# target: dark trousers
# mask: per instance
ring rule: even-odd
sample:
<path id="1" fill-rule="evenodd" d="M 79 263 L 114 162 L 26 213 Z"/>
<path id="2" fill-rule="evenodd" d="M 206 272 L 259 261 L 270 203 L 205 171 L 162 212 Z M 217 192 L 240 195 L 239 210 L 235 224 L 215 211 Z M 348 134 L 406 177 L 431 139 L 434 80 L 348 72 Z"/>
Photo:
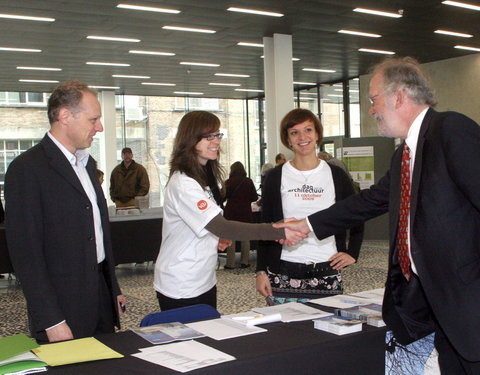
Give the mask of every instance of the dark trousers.
<path id="1" fill-rule="evenodd" d="M 109 333 L 115 333 L 114 325 L 115 327 L 115 310 L 118 306 L 113 305 L 112 296 L 110 291 L 107 285 L 103 272 L 99 272 L 99 296 L 98 317 L 98 321 L 96 329 L 94 334 Z"/>
<path id="2" fill-rule="evenodd" d="M 215 285 L 213 288 L 206 292 L 196 297 L 191 298 L 177 299 L 171 298 L 164 295 L 158 292 L 156 293 L 159 303 L 161 311 L 184 307 L 199 304 L 206 304 L 211 306 L 215 308 L 217 307 L 217 290 Z"/>
<path id="3" fill-rule="evenodd" d="M 439 354 L 439 362 L 441 374 L 452 375 L 480 375 L 480 362 L 471 362 L 464 359 L 453 347 L 441 328 L 436 324 L 434 344 Z"/>

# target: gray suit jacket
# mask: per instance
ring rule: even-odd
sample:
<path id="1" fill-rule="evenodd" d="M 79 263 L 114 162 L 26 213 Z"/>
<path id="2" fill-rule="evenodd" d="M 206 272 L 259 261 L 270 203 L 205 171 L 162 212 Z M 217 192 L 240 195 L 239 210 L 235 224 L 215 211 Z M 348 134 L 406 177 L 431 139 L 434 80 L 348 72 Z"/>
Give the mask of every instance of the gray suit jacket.
<path id="1" fill-rule="evenodd" d="M 65 320 L 72 330 L 75 338 L 90 336 L 95 332 L 98 316 L 98 297 L 99 275 L 97 263 L 94 224 L 91 203 L 71 165 L 62 152 L 46 134 L 41 142 L 16 158 L 9 166 L 5 180 L 6 218 L 6 231 L 8 246 L 15 272 L 21 283 L 27 303 L 30 327 L 32 336 L 38 339 L 45 339 L 44 329 Z M 106 260 L 105 275 L 111 294 L 112 306 L 116 308 L 116 296 L 121 294 L 115 275 L 106 202 L 97 177 L 95 161 L 90 157 L 86 168 L 96 192 L 102 222 Z M 118 314 L 115 325 L 119 326 Z"/>

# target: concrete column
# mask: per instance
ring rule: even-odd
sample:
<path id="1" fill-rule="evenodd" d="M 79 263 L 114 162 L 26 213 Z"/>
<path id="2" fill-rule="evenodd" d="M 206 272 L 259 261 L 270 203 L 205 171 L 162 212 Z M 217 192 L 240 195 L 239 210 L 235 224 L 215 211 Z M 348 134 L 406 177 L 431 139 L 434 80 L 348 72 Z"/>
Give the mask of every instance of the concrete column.
<path id="1" fill-rule="evenodd" d="M 279 132 L 279 124 L 284 115 L 294 108 L 292 48 L 292 39 L 291 35 L 276 34 L 272 37 L 263 37 L 264 51 L 265 108 L 267 153 L 267 161 L 274 164 L 275 155 L 280 152 L 286 154 L 288 160 L 292 154 L 281 142 Z"/>
<path id="2" fill-rule="evenodd" d="M 114 91 L 100 91 L 98 97 L 101 105 L 102 113 L 102 123 L 104 128 L 103 132 L 96 134 L 100 142 L 100 160 L 98 160 L 99 168 L 105 172 L 105 180 L 102 186 L 107 200 L 108 205 L 114 204 L 110 200 L 109 192 L 110 174 L 113 169 L 117 164 L 116 155 L 117 155 L 116 122 L 115 93 Z"/>

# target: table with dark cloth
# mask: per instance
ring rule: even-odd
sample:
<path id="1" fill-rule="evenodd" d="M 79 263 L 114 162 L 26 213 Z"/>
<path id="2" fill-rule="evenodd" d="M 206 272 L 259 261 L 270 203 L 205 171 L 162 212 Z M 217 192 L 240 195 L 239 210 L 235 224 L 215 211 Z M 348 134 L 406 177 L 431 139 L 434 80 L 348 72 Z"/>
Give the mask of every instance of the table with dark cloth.
<path id="1" fill-rule="evenodd" d="M 263 326 L 268 332 L 219 341 L 205 337 L 195 340 L 234 356 L 236 360 L 196 370 L 188 373 L 207 375 L 249 375 L 253 374 L 270 375 L 326 375 L 371 375 L 384 374 L 385 368 L 385 328 L 376 328 L 364 325 L 362 332 L 339 336 L 314 329 L 312 320 L 292 323 L 272 323 Z M 173 374 L 178 372 L 130 356 L 130 354 L 137 353 L 139 348 L 150 347 L 150 343 L 131 332 L 120 333 L 97 336 L 99 340 L 125 356 L 124 358 L 49 368 L 49 373 L 66 375 L 87 374 L 92 375 L 109 374 L 122 375 Z"/>

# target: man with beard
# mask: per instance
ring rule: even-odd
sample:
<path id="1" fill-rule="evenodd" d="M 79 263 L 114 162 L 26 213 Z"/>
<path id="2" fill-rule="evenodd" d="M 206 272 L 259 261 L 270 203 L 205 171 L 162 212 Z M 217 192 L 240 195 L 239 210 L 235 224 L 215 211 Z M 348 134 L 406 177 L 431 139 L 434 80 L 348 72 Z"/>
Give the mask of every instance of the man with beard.
<path id="1" fill-rule="evenodd" d="M 477 237 L 480 231 L 480 127 L 472 120 L 457 112 L 437 112 L 431 108 L 436 105 L 431 88 L 417 61 L 409 57 L 387 59 L 374 68 L 370 86 L 369 97 L 371 105 L 369 112 L 377 122 L 379 134 L 388 137 L 397 137 L 404 140 L 393 156 L 389 171 L 378 183 L 356 195 L 339 202 L 327 209 L 316 213 L 303 220 L 276 225 L 306 232 L 313 230 L 316 236 L 321 239 L 389 211 L 390 233 L 389 266 L 383 308 L 384 319 L 400 344 L 408 344 L 435 331 L 435 345 L 439 353 L 439 362 L 442 374 L 480 374 L 480 261 L 480 242 Z"/>

